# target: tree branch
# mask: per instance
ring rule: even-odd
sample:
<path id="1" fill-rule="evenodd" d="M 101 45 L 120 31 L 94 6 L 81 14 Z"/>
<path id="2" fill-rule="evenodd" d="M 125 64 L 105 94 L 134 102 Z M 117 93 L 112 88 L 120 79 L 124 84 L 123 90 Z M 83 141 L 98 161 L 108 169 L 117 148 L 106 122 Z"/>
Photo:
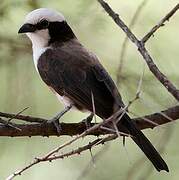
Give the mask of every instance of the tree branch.
<path id="1" fill-rule="evenodd" d="M 19 124 L 13 123 L 14 126 L 22 130 L 21 131 L 3 124 L 0 125 L 0 136 L 8 136 L 12 137 L 25 136 L 30 136 L 28 137 L 35 136 L 58 136 L 58 134 L 56 131 L 56 129 L 53 124 L 45 123 L 48 120 L 35 117 L 19 115 L 15 117 L 18 119 L 26 120 L 30 122 L 37 122 L 37 123 L 27 124 Z M 133 119 L 141 130 L 149 128 L 153 128 L 159 125 L 165 124 L 175 120 L 179 119 L 179 106 L 175 106 L 173 107 L 168 109 L 160 112 L 149 115 L 146 116 Z M 86 126 L 85 123 L 61 123 L 62 129 L 61 135 L 67 135 L 71 136 L 80 134 L 86 130 Z M 96 129 L 88 134 L 89 135 L 93 135 L 97 136 L 100 135 L 111 134 L 112 132 L 99 128 L 100 129 Z M 2 114 L 8 118 L 15 116 L 15 114 L 6 114 L 4 113 Z M 125 133 L 127 133 L 122 129 L 118 130 Z M 96 125 L 92 122 L 92 126 Z M 38 123 L 40 121 L 42 120 L 42 123 Z"/>
<path id="2" fill-rule="evenodd" d="M 179 4 L 177 4 L 163 19 L 156 25 L 142 38 L 142 42 L 145 43 L 147 42 L 150 37 L 154 35 L 154 34 L 160 27 L 164 26 L 164 24 L 167 20 L 168 22 L 170 18 L 177 12 L 179 8 Z"/>
<path id="3" fill-rule="evenodd" d="M 126 36 L 122 45 L 120 57 L 120 62 L 118 67 L 117 76 L 117 83 L 118 85 L 122 76 L 122 71 L 124 64 L 124 58 L 126 54 L 127 49 L 127 45 L 129 41 L 128 37 Z M 141 12 L 145 6 L 147 4 L 148 0 L 143 0 L 136 10 L 131 20 L 129 25 L 129 29 L 133 29 L 134 26 Z"/>
<path id="4" fill-rule="evenodd" d="M 145 43 L 137 38 L 128 27 L 121 19 L 118 14 L 116 14 L 108 4 L 103 0 L 98 0 L 98 1 L 104 9 L 115 22 L 125 33 L 132 42 L 137 46 L 138 50 L 147 64 L 150 70 L 154 75 L 170 93 L 174 97 L 179 101 L 179 91 L 173 84 L 159 69 L 155 64 L 152 58 L 145 47 Z M 174 12 L 179 9 L 175 7 L 173 11 L 172 12 Z M 159 26 L 150 36 L 160 27 L 162 26 Z M 170 18 L 174 13 L 173 14 L 171 13 L 169 17 L 167 18 Z"/>
<path id="5" fill-rule="evenodd" d="M 6 178 L 6 180 L 11 180 L 15 178 L 16 176 L 20 176 L 23 172 L 27 170 L 33 166 L 42 162 L 50 161 L 48 162 L 50 162 L 54 160 L 61 159 L 66 158 L 64 157 L 69 157 L 74 155 L 78 155 L 83 152 L 87 150 L 88 150 L 92 151 L 90 150 L 95 146 L 100 144 L 104 144 L 105 142 L 113 140 L 117 138 L 117 136 L 115 135 L 110 135 L 112 136 L 108 136 L 102 139 L 103 138 L 100 138 L 88 143 L 88 144 L 78 148 L 74 150 L 72 150 L 66 153 L 63 153 L 59 155 L 55 155 L 48 157 L 50 156 L 45 156 L 41 158 L 35 158 L 31 163 L 19 170 L 18 170 Z"/>

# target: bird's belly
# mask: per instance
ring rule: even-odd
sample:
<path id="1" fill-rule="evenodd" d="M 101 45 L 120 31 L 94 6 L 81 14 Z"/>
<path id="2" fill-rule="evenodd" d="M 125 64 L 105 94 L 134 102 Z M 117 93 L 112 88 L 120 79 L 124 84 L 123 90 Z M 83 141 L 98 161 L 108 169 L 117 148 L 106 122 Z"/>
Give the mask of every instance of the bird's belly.
<path id="1" fill-rule="evenodd" d="M 56 93 L 55 94 L 58 100 L 64 104 L 64 106 L 68 106 L 73 105 L 73 103 L 68 97 L 59 95 L 60 94 Z"/>
<path id="2" fill-rule="evenodd" d="M 66 96 L 62 96 L 57 93 L 53 88 L 49 86 L 49 87 L 54 94 L 55 94 L 57 98 L 65 107 L 70 106 L 72 106 L 72 109 L 79 110 L 83 112 L 88 112 L 90 111 L 82 107 L 74 102 L 69 98 Z"/>
<path id="3" fill-rule="evenodd" d="M 69 106 L 73 105 L 73 103 L 68 97 L 59 95 L 51 86 L 48 86 L 52 92 L 56 95 L 57 99 L 63 104 L 64 104 L 65 108 L 67 106 Z"/>
<path id="4" fill-rule="evenodd" d="M 65 107 L 70 106 L 72 106 L 72 109 L 76 110 L 80 110 L 82 112 L 90 112 L 88 110 L 81 107 L 76 104 L 71 100 L 67 97 L 65 96 L 61 96 L 57 93 L 55 93 L 58 100 L 63 104 L 64 104 Z"/>

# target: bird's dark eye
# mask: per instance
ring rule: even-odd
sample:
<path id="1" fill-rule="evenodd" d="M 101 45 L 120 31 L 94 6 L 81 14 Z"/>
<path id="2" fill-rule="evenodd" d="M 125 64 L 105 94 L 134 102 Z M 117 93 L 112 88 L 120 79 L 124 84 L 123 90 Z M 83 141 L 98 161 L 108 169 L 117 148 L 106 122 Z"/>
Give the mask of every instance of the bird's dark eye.
<path id="1" fill-rule="evenodd" d="M 37 24 L 37 28 L 38 30 L 43 29 L 44 29 L 48 28 L 49 24 L 48 20 L 44 19 L 42 20 Z"/>

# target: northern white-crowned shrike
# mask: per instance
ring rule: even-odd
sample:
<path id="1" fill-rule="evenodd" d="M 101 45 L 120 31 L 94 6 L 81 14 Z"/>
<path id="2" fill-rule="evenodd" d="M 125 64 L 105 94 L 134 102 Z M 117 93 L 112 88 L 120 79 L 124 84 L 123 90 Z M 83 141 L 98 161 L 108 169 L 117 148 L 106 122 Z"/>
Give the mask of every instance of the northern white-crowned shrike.
<path id="1" fill-rule="evenodd" d="M 79 41 L 61 13 L 47 8 L 40 8 L 31 12 L 26 16 L 25 21 L 18 33 L 26 33 L 32 42 L 33 58 L 35 66 L 42 79 L 61 101 L 63 101 L 66 107 L 64 111 L 60 115 L 67 111 L 72 107 L 74 107 L 81 111 L 86 110 L 93 112 L 94 107 L 95 105 L 95 114 L 104 119 L 109 118 L 114 113 L 124 107 L 121 97 L 116 86 L 110 76 L 101 64 L 95 54 L 87 50 Z M 140 148 L 152 163 L 158 171 L 162 170 L 169 171 L 166 163 L 143 133 L 138 129 L 135 123 L 131 120 L 129 116 L 125 113 L 121 120 L 119 122 L 118 126 L 122 126 L 131 136 L 133 140 Z M 94 100 L 92 102 L 92 95 Z"/>

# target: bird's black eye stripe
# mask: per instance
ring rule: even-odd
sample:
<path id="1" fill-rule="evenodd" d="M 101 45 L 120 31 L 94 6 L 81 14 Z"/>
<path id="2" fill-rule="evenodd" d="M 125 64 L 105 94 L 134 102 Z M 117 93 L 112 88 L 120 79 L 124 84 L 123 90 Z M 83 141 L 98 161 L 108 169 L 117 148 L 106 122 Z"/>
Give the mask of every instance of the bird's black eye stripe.
<path id="1" fill-rule="evenodd" d="M 38 30 L 44 29 L 48 28 L 49 24 L 49 21 L 45 19 L 41 20 L 41 21 L 36 24 L 38 25 L 36 25 Z"/>

